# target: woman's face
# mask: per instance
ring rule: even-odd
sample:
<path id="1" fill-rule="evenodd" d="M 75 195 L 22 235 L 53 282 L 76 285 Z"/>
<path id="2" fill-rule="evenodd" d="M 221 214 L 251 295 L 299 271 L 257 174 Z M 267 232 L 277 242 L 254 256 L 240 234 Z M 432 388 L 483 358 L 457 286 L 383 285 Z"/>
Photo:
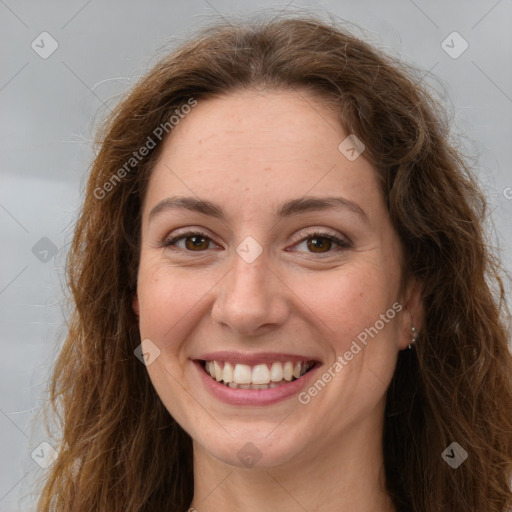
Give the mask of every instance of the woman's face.
<path id="1" fill-rule="evenodd" d="M 153 171 L 143 206 L 141 255 L 134 309 L 138 316 L 150 379 L 167 410 L 193 438 L 197 451 L 233 465 L 267 467 L 308 461 L 328 452 L 334 444 L 355 439 L 380 440 L 386 391 L 394 371 L 398 351 L 405 348 L 411 340 L 411 310 L 405 308 L 407 298 L 400 293 L 400 245 L 384 203 L 373 167 L 354 148 L 345 133 L 331 110 L 304 91 L 248 91 L 200 101 L 174 128 Z"/>

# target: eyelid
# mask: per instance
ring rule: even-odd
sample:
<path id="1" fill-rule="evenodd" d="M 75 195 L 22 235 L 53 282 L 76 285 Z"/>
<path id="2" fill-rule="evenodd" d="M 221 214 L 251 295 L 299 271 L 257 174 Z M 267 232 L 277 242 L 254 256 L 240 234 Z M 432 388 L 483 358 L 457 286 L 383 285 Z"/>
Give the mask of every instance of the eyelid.
<path id="1" fill-rule="evenodd" d="M 206 238 L 213 244 L 220 246 L 211 235 L 202 228 L 185 227 L 177 230 L 170 235 L 166 236 L 161 243 L 161 247 L 172 247 L 173 244 L 182 239 L 193 236 L 200 236 Z M 194 253 L 195 251 L 188 251 L 178 248 L 176 249 L 188 253 Z M 198 253 L 207 251 L 197 251 L 197 252 Z"/>
<path id="2" fill-rule="evenodd" d="M 334 240 L 338 240 L 342 243 L 348 245 L 352 244 L 351 240 L 345 235 L 339 233 L 333 230 L 329 230 L 328 228 L 316 227 L 308 227 L 310 228 L 305 228 L 300 231 L 292 237 L 295 239 L 293 243 L 296 243 L 308 238 L 318 237 L 322 237 L 329 238 Z"/>
<path id="3" fill-rule="evenodd" d="M 172 239 L 188 235 L 200 235 L 209 238 L 213 240 L 214 238 L 210 232 L 204 228 L 200 227 L 192 226 L 185 226 L 187 227 L 178 228 L 172 231 L 167 235 L 165 236 L 164 241 L 172 240 Z"/>
<path id="4" fill-rule="evenodd" d="M 297 252 L 313 256 L 317 258 L 328 257 L 348 249 L 352 248 L 353 244 L 349 238 L 343 235 L 336 234 L 329 231 L 324 228 L 310 228 L 306 232 L 302 232 L 297 235 L 298 239 L 290 246 L 285 249 L 288 252 Z M 306 251 L 293 251 L 293 248 L 299 244 L 311 238 L 326 238 L 338 245 L 335 248 L 323 253 L 317 253 Z"/>

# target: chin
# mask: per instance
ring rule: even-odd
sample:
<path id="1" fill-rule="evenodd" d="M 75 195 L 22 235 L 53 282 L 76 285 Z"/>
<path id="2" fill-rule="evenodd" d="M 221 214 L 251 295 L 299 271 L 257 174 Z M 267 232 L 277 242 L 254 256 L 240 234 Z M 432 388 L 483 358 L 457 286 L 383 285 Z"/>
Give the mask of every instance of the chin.
<path id="1" fill-rule="evenodd" d="M 205 447 L 212 456 L 228 465 L 240 468 L 255 469 L 265 469 L 277 467 L 287 464 L 297 455 L 297 445 L 293 445 L 288 439 L 286 443 L 276 443 L 272 441 L 257 440 L 253 441 L 235 441 L 230 443 L 226 442 L 224 446 L 207 446 Z"/>

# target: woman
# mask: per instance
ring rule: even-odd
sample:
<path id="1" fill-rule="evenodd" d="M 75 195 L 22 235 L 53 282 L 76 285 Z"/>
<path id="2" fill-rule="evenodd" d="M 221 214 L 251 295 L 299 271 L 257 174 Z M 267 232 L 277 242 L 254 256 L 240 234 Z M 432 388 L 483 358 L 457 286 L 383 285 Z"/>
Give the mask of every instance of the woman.
<path id="1" fill-rule="evenodd" d="M 94 162 L 68 262 L 69 283 L 76 306 L 52 382 L 51 401 L 62 417 L 62 442 L 39 503 L 39 511 L 231 511 L 476 511 L 503 512 L 511 508 L 512 416 L 512 358 L 508 347 L 507 316 L 499 265 L 486 248 L 482 226 L 485 201 L 461 158 L 448 142 L 448 131 L 441 112 L 407 69 L 336 27 L 310 17 L 213 26 L 158 63 L 117 107 L 99 136 L 100 152 Z"/>

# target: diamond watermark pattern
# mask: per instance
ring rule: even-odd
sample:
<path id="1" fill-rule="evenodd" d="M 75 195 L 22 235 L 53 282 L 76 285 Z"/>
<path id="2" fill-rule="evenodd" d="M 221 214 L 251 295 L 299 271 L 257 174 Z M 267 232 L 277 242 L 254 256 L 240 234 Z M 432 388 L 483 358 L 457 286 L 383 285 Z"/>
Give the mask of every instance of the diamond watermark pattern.
<path id="1" fill-rule="evenodd" d="M 464 39 L 460 33 L 454 31 L 447 36 L 441 43 L 441 48 L 453 59 L 457 59 L 466 51 L 469 46 L 468 42 Z"/>
<path id="2" fill-rule="evenodd" d="M 160 349 L 149 339 L 145 339 L 134 351 L 135 356 L 145 365 L 148 366 L 152 364 L 160 355 Z"/>
<path id="3" fill-rule="evenodd" d="M 43 59 L 47 59 L 56 51 L 58 47 L 58 42 L 47 32 L 45 31 L 40 34 L 32 41 L 31 46 L 34 51 Z"/>
<path id="4" fill-rule="evenodd" d="M 456 442 L 452 442 L 442 453 L 441 456 L 445 462 L 455 469 L 461 465 L 468 457 L 468 453 Z"/>
<path id="5" fill-rule="evenodd" d="M 247 467 L 252 467 L 261 459 L 262 455 L 261 451 L 252 443 L 248 442 L 238 451 L 237 456 L 242 463 Z"/>
<path id="6" fill-rule="evenodd" d="M 354 161 L 365 151 L 365 145 L 355 134 L 351 134 L 343 140 L 338 147 L 339 151 L 350 161 Z"/>
<path id="7" fill-rule="evenodd" d="M 44 441 L 37 446 L 34 450 L 31 455 L 32 459 L 43 469 L 46 469 L 51 466 L 57 457 L 57 452 L 48 442 Z"/>
<path id="8" fill-rule="evenodd" d="M 46 263 L 55 255 L 57 251 L 57 247 L 51 240 L 46 237 L 42 237 L 32 248 L 32 252 L 41 262 Z"/>
<path id="9" fill-rule="evenodd" d="M 263 249 L 259 243 L 252 237 L 248 236 L 237 246 L 236 251 L 242 258 L 247 263 L 251 263 L 255 261 L 259 256 L 262 253 Z"/>

